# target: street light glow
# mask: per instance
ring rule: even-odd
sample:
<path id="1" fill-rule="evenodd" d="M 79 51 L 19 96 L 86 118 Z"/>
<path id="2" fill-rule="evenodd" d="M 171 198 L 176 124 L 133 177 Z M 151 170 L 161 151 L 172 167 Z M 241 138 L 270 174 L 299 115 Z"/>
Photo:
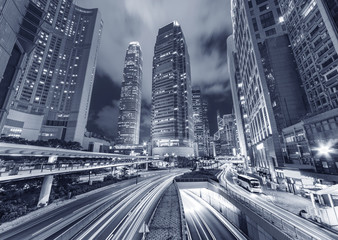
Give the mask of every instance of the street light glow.
<path id="1" fill-rule="evenodd" d="M 334 151 L 333 145 L 335 145 L 331 142 L 327 142 L 326 144 L 324 143 L 320 143 L 317 148 L 314 149 L 316 150 L 318 155 L 321 156 L 330 157 L 330 154 L 335 152 Z"/>

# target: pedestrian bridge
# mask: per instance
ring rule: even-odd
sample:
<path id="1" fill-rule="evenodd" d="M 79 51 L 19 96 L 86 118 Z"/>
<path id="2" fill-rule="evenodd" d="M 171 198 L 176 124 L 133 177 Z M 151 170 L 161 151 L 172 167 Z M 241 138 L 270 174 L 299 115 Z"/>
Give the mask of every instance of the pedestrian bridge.
<path id="1" fill-rule="evenodd" d="M 51 189 L 54 175 L 63 174 L 69 174 L 77 172 L 94 170 L 98 169 L 110 168 L 113 173 L 117 166 L 124 166 L 131 165 L 136 166 L 141 164 L 145 165 L 147 171 L 149 162 L 153 161 L 152 157 L 146 156 L 133 156 L 118 154 L 102 153 L 79 151 L 65 149 L 27 145 L 4 143 L 0 142 L 0 183 L 16 181 L 20 180 L 44 177 L 39 199 L 38 206 L 43 206 L 48 204 Z M 8 160 L 12 157 L 21 157 L 19 161 L 14 161 Z M 1 156 L 5 156 L 6 161 L 1 161 Z M 28 157 L 34 157 L 29 159 Z"/>
<path id="2" fill-rule="evenodd" d="M 152 158 L 145 156 L 133 156 L 118 154 L 107 153 L 91 152 L 75 150 L 63 149 L 60 148 L 46 147 L 31 145 L 18 144 L 6 143 L 0 142 L 0 156 L 27 156 L 44 157 L 55 156 L 59 157 L 78 158 L 85 158 L 102 159 L 106 158 L 117 159 L 139 159 Z"/>

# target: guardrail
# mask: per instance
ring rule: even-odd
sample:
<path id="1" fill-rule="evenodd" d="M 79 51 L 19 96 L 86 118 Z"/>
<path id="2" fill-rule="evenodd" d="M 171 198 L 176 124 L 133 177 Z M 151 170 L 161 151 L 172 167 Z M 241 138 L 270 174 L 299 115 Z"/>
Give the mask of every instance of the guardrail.
<path id="1" fill-rule="evenodd" d="M 182 200 L 176 180 L 174 178 L 174 181 L 173 181 L 177 192 L 178 194 L 179 205 L 181 218 L 182 230 L 181 228 L 182 234 L 182 239 L 185 240 L 187 239 L 186 228 L 186 221 L 184 209 Z"/>
<path id="2" fill-rule="evenodd" d="M 214 181 L 210 179 L 209 182 L 214 185 L 219 186 L 223 191 L 225 190 L 227 195 L 231 197 L 256 213 L 265 220 L 274 226 L 282 232 L 288 235 L 291 239 L 308 240 L 312 240 L 319 239 L 310 235 L 299 228 L 297 226 L 286 221 L 282 218 L 274 213 L 257 204 L 253 201 L 247 198 L 233 190 L 229 188 L 228 184 L 223 185 Z"/>
<path id="3" fill-rule="evenodd" d="M 178 182 L 208 182 L 208 178 L 176 178 L 175 181 Z"/>

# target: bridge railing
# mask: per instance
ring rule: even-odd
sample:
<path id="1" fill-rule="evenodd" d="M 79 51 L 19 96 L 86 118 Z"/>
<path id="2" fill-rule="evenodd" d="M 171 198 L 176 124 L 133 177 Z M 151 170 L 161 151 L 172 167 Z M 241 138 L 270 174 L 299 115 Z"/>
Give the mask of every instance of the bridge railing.
<path id="1" fill-rule="evenodd" d="M 40 163 L 16 163 L 11 162 L 4 165 L 0 167 L 0 176 L 8 176 L 17 175 L 21 173 L 34 173 L 38 171 L 41 172 L 50 171 L 50 172 L 54 171 L 63 170 L 71 170 L 91 168 L 95 167 L 98 168 L 103 168 L 106 166 L 108 167 L 115 164 L 133 164 L 137 163 L 148 162 L 148 159 L 122 159 L 120 160 L 113 160 L 109 161 L 109 160 L 104 161 L 94 160 L 83 161 L 83 160 L 69 162 L 69 163 L 65 162 L 47 163 L 46 162 Z"/>
<path id="2" fill-rule="evenodd" d="M 257 204 L 253 201 L 238 193 L 230 187 L 225 183 L 221 184 L 209 179 L 210 183 L 219 187 L 224 191 L 231 197 L 256 213 L 261 217 L 273 225 L 278 229 L 291 237 L 291 239 L 308 240 L 313 240 L 317 239 L 299 228 L 295 225 L 287 221 L 278 215 Z"/>

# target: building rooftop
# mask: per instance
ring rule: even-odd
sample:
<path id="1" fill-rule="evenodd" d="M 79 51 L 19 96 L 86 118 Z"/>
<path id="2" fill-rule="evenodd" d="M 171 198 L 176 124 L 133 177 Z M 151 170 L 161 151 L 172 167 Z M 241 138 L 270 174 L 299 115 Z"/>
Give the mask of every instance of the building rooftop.
<path id="1" fill-rule="evenodd" d="M 139 42 L 137 41 L 133 41 L 128 44 L 130 45 L 135 45 L 140 46 Z"/>

